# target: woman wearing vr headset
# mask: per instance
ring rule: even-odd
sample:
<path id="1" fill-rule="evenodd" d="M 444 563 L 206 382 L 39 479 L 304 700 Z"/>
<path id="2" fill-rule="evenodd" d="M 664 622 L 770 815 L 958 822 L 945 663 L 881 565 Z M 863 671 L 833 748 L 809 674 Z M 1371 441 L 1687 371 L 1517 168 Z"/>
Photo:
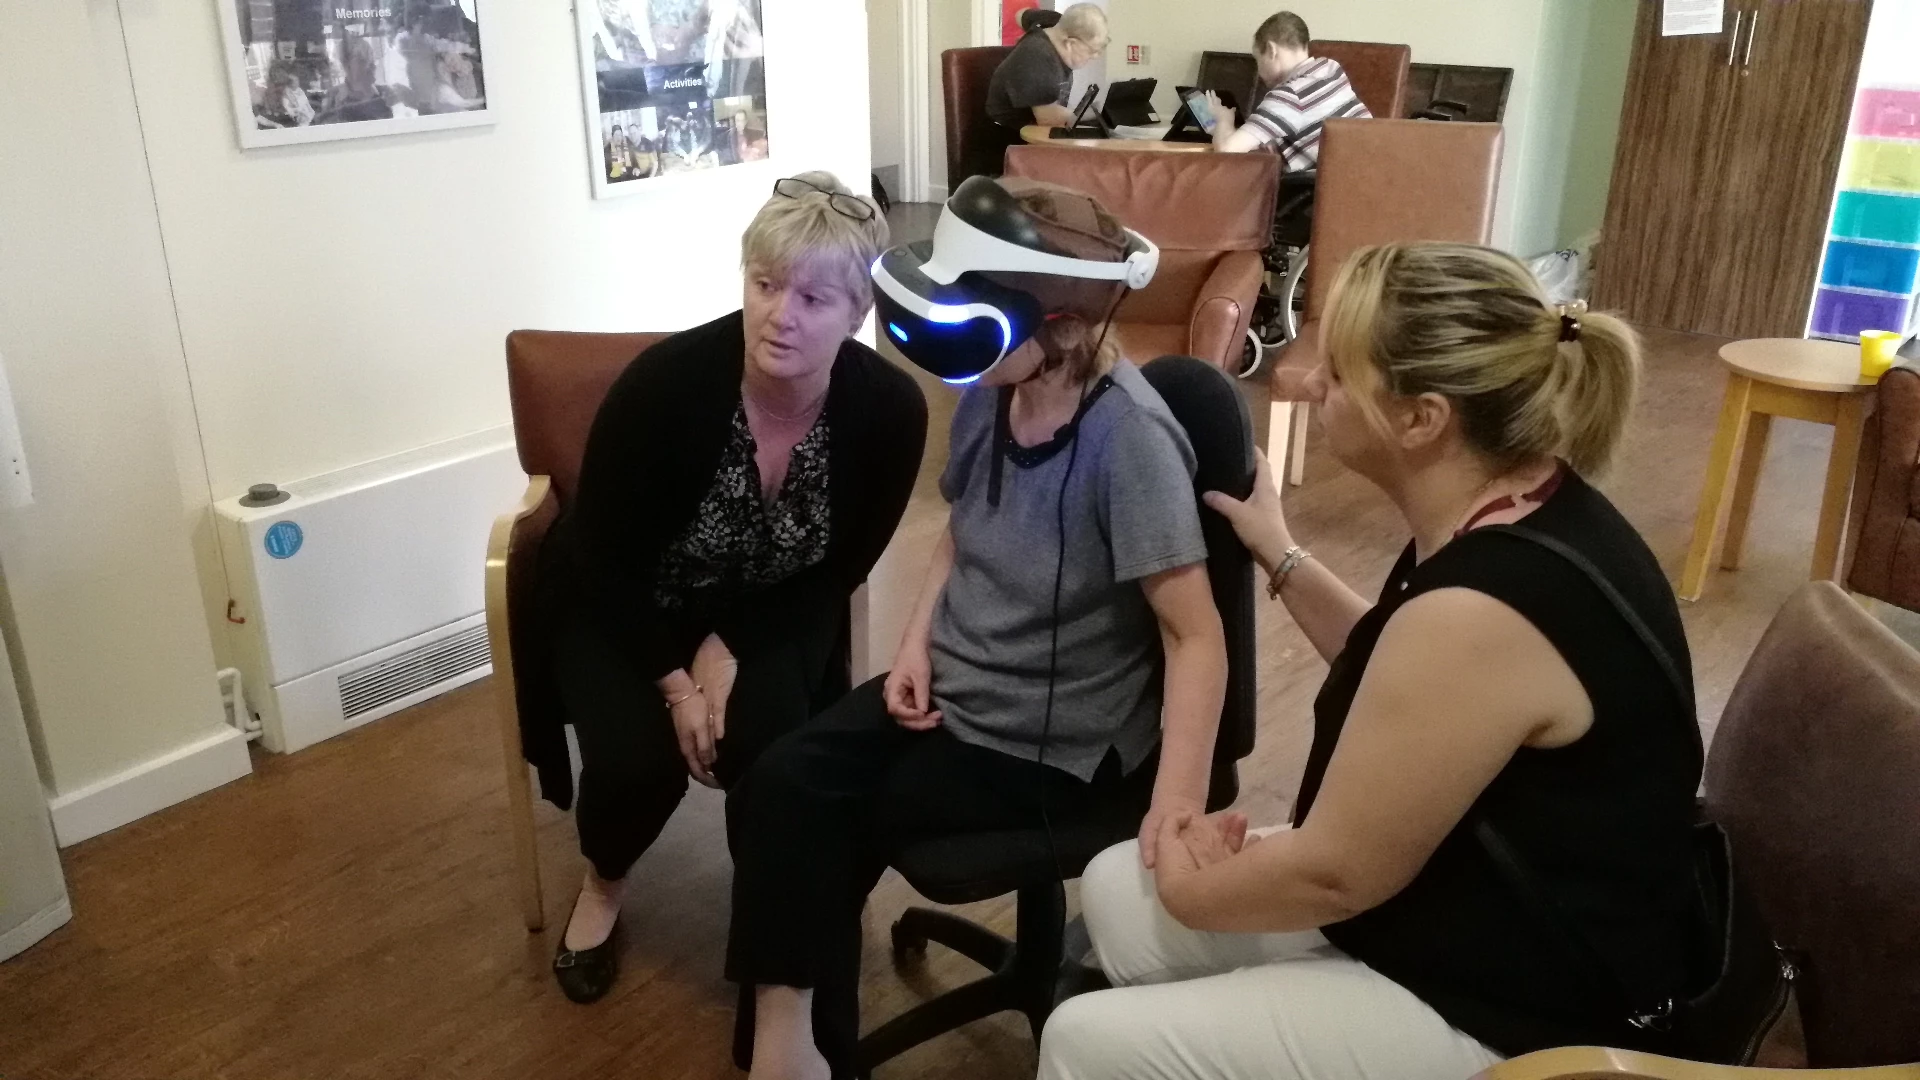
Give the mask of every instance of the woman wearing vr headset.
<path id="1" fill-rule="evenodd" d="M 848 601 L 888 544 L 912 492 L 925 440 L 926 401 L 912 378 L 852 338 L 873 306 L 869 267 L 885 245 L 888 226 L 876 207 L 822 172 L 781 180 L 743 236 L 743 310 L 674 335 L 643 352 L 614 383 L 594 419 L 572 504 L 543 547 L 552 665 L 561 714 L 522 727 L 530 760 L 541 769 L 542 793 L 565 809 L 571 780 L 562 722 L 575 725 L 582 763 L 577 828 L 589 867 L 553 968 L 567 997 L 586 1004 L 606 994 L 615 976 L 616 924 L 628 870 L 659 834 L 693 780 L 729 789 L 762 748 L 845 694 Z"/>
<path id="2" fill-rule="evenodd" d="M 1310 378 L 1332 454 L 1385 491 L 1414 538 L 1370 602 L 1294 543 L 1264 461 L 1250 501 L 1208 494 L 1270 574 L 1269 588 L 1332 667 L 1315 703 L 1315 733 L 1291 828 L 1251 835 L 1241 815 L 1190 815 L 1163 821 L 1154 871 L 1143 871 L 1130 843 L 1098 855 L 1082 879 L 1081 900 L 1100 962 L 1118 989 L 1070 999 L 1050 1017 L 1041 1049 L 1043 1080 L 1467 1077 L 1508 1055 L 1583 1043 L 1658 1050 L 1658 1020 L 1635 1024 L 1710 983 L 1719 950 L 1691 905 L 1693 799 L 1703 768 L 1686 641 L 1675 600 L 1654 554 L 1610 502 L 1583 478 L 1607 466 L 1632 408 L 1640 363 L 1633 334 L 1615 318 L 1552 305 L 1521 263 L 1489 248 L 1431 244 L 1362 249 L 1339 274 L 1321 339 L 1327 360 Z"/>
<path id="3" fill-rule="evenodd" d="M 1123 294 L 1151 278 L 1157 251 L 1084 194 L 1028 181 L 972 178 L 950 199 L 931 244 L 890 250 L 875 269 L 881 321 L 909 359 L 967 388 L 957 406 L 941 490 L 952 508 L 890 674 L 863 685 L 812 723 L 769 748 L 739 787 L 733 826 L 736 873 L 728 978 L 755 989 L 752 1074 L 756 1079 L 850 1076 L 855 1043 L 862 904 L 895 852 L 914 840 L 1003 829 L 1055 829 L 1144 819 L 1150 836 L 1163 818 L 1202 810 L 1227 669 L 1222 631 L 1209 589 L 1188 438 L 1139 370 L 1118 355 L 1107 326 Z"/>

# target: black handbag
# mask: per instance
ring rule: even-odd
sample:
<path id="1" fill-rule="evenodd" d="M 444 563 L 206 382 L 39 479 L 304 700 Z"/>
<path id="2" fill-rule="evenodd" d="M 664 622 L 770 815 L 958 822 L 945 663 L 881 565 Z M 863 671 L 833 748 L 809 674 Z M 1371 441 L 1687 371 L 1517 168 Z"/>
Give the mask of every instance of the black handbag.
<path id="1" fill-rule="evenodd" d="M 1719 954 L 1709 966 L 1714 979 L 1692 996 L 1654 1001 L 1636 1000 L 1628 981 L 1606 952 L 1589 939 L 1490 820 L 1481 815 L 1473 825 L 1474 836 L 1504 879 L 1542 924 L 1553 927 L 1616 1002 L 1629 1039 L 1640 1048 L 1687 1060 L 1743 1066 L 1751 1063 L 1765 1037 L 1785 1008 L 1798 970 L 1788 954 L 1773 941 L 1752 898 L 1736 875 L 1727 834 L 1701 810 L 1692 828 L 1693 899 L 1697 916 L 1708 932 L 1703 940 L 1719 943 Z M 1542 546 L 1567 560 L 1594 583 L 1649 651 L 1689 714 L 1693 696 L 1673 657 L 1602 572 L 1584 555 L 1556 538 L 1514 524 L 1489 528 Z"/>

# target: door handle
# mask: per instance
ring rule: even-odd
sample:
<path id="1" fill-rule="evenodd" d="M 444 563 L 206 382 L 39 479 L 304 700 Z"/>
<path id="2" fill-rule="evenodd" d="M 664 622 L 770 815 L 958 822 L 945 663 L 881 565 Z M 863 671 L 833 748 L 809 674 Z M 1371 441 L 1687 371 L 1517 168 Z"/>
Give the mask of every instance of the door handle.
<path id="1" fill-rule="evenodd" d="M 1761 10 L 1757 8 L 1753 12 L 1754 18 L 1748 29 L 1748 37 L 1741 69 L 1744 71 L 1750 68 L 1754 41 L 1757 34 L 1757 29 Z"/>
<path id="2" fill-rule="evenodd" d="M 1736 11 L 1736 21 L 1732 33 L 1726 65 L 1729 69 L 1733 68 L 1738 49 L 1742 22 L 1744 18 L 1744 12 Z"/>

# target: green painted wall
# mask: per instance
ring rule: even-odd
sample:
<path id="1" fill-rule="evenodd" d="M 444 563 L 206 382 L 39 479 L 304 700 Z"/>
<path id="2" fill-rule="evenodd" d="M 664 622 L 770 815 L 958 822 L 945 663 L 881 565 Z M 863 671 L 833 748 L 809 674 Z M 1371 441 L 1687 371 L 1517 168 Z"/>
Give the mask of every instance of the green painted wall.
<path id="1" fill-rule="evenodd" d="M 1524 118 L 1508 113 L 1508 124 L 1525 123 L 1527 152 L 1520 163 L 1522 198 L 1516 208 L 1512 250 L 1525 256 L 1575 244 L 1600 228 L 1604 213 L 1638 0 L 1544 0 L 1535 71 L 1537 76 L 1530 108 Z"/>

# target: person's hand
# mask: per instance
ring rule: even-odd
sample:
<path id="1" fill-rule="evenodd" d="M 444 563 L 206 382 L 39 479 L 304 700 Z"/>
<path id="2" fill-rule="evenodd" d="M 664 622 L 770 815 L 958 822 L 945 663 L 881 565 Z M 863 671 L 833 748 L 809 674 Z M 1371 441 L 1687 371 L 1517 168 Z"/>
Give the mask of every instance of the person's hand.
<path id="1" fill-rule="evenodd" d="M 671 717 L 680 751 L 692 777 L 705 786 L 716 788 L 720 785 L 712 772 L 712 765 L 717 756 L 712 733 L 711 713 L 704 692 L 694 691 L 678 699 L 679 703 L 670 707 Z"/>
<path id="2" fill-rule="evenodd" d="M 1212 114 L 1217 126 L 1230 130 L 1234 127 L 1236 118 L 1234 107 L 1225 105 L 1214 91 L 1207 91 L 1205 95 L 1207 107 Z"/>
<path id="3" fill-rule="evenodd" d="M 929 653 L 925 645 L 913 646 L 903 644 L 885 681 L 883 694 L 888 712 L 902 727 L 915 731 L 930 731 L 941 723 L 941 712 L 931 709 L 931 666 Z"/>
<path id="4" fill-rule="evenodd" d="M 1155 839 L 1157 854 L 1154 866 L 1157 887 L 1162 893 L 1177 886 L 1179 881 L 1239 854 L 1255 837 L 1249 837 L 1247 817 L 1239 812 L 1224 812 L 1211 815 L 1183 812 L 1166 816 L 1161 821 Z"/>
<path id="5" fill-rule="evenodd" d="M 1217 491 L 1206 492 L 1202 497 L 1206 505 L 1227 519 L 1236 533 L 1262 567 L 1271 572 L 1292 545 L 1292 539 L 1286 525 L 1280 495 L 1273 479 L 1270 463 L 1263 453 L 1255 449 L 1257 466 L 1253 489 L 1248 499 L 1239 500 Z"/>
<path id="6" fill-rule="evenodd" d="M 1174 818 L 1186 819 L 1205 815 L 1204 804 L 1198 800 L 1179 796 L 1155 797 L 1141 825 L 1138 839 L 1142 865 L 1146 870 L 1154 870 L 1158 859 L 1159 837 L 1165 822 Z"/>
<path id="7" fill-rule="evenodd" d="M 710 634 L 699 647 L 689 667 L 689 673 L 694 682 L 701 687 L 711 717 L 709 724 L 712 741 L 717 744 L 726 736 L 726 710 L 739 665 L 723 641 L 715 634 Z"/>

